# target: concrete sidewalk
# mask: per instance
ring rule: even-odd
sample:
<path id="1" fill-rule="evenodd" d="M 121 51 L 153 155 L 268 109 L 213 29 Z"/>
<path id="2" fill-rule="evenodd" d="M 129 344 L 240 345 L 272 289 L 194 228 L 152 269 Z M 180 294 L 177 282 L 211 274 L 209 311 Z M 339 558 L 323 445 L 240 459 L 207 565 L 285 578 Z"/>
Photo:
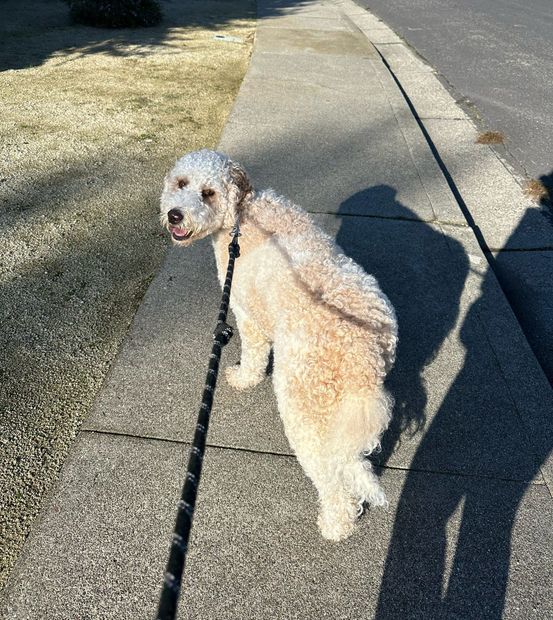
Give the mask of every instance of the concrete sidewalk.
<path id="1" fill-rule="evenodd" d="M 404 97 L 371 40 L 380 45 L 398 43 L 386 26 L 350 1 L 260 0 L 257 38 L 250 67 L 219 147 L 247 166 L 257 187 L 271 186 L 306 207 L 349 254 L 377 278 L 397 309 L 400 331 L 399 357 L 388 384 L 397 401 L 392 425 L 376 460 L 391 507 L 366 513 L 351 540 L 335 545 L 322 540 L 316 528 L 315 492 L 297 464 L 283 434 L 269 380 L 246 394 L 236 394 L 221 380 L 217 393 L 179 618 L 379 618 L 552 618 L 551 461 L 553 394 L 522 333 Z M 146 295 L 128 337 L 63 470 L 57 489 L 39 518 L 5 591 L 5 619 L 149 619 L 155 614 L 181 482 L 201 394 L 220 295 L 211 248 L 207 239 L 184 251 L 173 250 Z M 238 361 L 238 337 L 224 351 L 223 366 Z M 404 67 L 405 80 L 414 83 L 420 67 L 410 72 Z M 429 90 L 427 106 L 437 102 Z"/>

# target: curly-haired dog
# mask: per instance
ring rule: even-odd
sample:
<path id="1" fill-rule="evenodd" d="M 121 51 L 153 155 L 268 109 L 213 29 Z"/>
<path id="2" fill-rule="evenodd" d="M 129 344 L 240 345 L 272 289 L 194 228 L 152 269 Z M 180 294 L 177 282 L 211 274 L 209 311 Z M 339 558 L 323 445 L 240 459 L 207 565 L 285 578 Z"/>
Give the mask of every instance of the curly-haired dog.
<path id="1" fill-rule="evenodd" d="M 177 245 L 185 245 L 211 234 L 221 283 L 226 273 L 229 233 L 238 215 L 241 228 L 241 256 L 236 264 L 231 301 L 242 340 L 241 364 L 226 369 L 226 378 L 237 390 L 254 386 L 264 378 L 271 346 L 274 354 L 273 382 L 279 409 L 288 440 L 304 470 L 316 486 L 320 501 L 319 529 L 326 539 L 339 540 L 349 536 L 365 501 L 373 505 L 385 505 L 386 498 L 365 456 L 377 447 L 390 418 L 392 401 L 382 386 L 386 374 L 393 363 L 397 340 L 397 326 L 394 310 L 375 279 L 340 251 L 330 238 L 317 228 L 308 214 L 271 190 L 254 191 L 243 168 L 220 153 L 204 150 L 182 156 L 166 178 L 161 200 L 161 219 Z"/>

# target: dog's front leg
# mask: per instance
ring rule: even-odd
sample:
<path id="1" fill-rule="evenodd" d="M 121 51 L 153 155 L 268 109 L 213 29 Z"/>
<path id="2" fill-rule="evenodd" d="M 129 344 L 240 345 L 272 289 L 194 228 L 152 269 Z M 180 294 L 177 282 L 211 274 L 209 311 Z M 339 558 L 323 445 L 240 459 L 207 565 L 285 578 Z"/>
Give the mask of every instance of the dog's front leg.
<path id="1" fill-rule="evenodd" d="M 234 312 L 236 317 L 241 340 L 241 363 L 234 366 L 228 367 L 225 372 L 228 383 L 236 389 L 241 390 L 254 386 L 261 382 L 265 376 L 271 345 L 271 344 L 261 332 L 253 320 L 248 317 L 240 308 L 234 308 Z"/>

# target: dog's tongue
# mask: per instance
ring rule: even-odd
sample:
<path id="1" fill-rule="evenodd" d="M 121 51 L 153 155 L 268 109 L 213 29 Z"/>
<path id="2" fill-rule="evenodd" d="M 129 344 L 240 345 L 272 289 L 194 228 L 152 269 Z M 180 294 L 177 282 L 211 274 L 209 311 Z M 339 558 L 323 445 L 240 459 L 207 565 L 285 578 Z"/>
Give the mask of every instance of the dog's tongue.
<path id="1" fill-rule="evenodd" d="M 188 230 L 186 228 L 182 227 L 174 227 L 171 232 L 172 232 L 173 237 L 177 239 L 181 239 L 185 238 L 188 234 Z"/>

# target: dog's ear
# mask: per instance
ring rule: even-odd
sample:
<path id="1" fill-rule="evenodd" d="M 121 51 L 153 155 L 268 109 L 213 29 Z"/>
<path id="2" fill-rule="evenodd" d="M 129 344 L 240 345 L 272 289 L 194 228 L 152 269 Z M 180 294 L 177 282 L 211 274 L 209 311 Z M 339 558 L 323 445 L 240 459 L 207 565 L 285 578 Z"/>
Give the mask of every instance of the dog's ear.
<path id="1" fill-rule="evenodd" d="M 229 190 L 235 194 L 233 197 L 236 208 L 239 208 L 245 199 L 249 198 L 253 192 L 253 188 L 245 169 L 239 164 L 230 160 L 228 168 L 231 186 Z"/>

